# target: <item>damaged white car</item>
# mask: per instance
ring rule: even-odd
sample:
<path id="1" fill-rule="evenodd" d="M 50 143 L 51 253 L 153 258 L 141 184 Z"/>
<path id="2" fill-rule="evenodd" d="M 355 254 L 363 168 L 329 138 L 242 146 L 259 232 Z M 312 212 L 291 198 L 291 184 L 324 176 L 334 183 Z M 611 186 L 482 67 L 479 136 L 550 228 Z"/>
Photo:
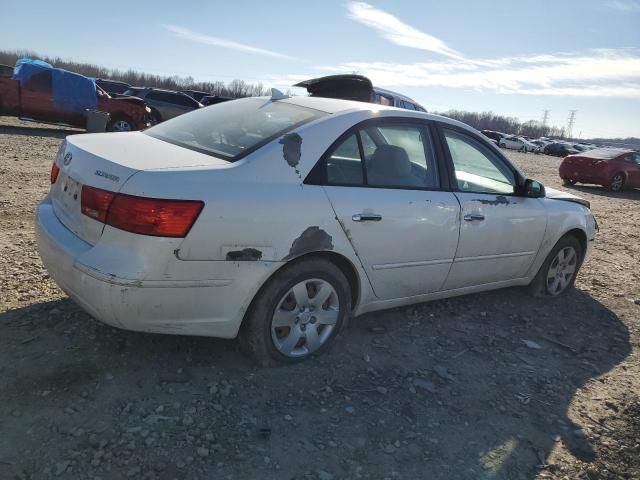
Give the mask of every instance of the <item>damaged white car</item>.
<path id="1" fill-rule="evenodd" d="M 529 179 L 481 134 L 460 122 L 424 113 L 352 101 L 276 94 L 271 98 L 247 98 L 200 109 L 141 132 L 73 135 L 61 145 L 51 172 L 51 191 L 37 208 L 39 251 L 46 268 L 64 291 L 94 317 L 113 326 L 139 331 L 232 338 L 239 335 L 244 346 L 265 366 L 296 361 L 328 349 L 350 317 L 371 311 L 509 286 L 528 285 L 539 294 L 555 296 L 570 288 L 595 239 L 597 226 L 585 200 L 546 188 Z"/>

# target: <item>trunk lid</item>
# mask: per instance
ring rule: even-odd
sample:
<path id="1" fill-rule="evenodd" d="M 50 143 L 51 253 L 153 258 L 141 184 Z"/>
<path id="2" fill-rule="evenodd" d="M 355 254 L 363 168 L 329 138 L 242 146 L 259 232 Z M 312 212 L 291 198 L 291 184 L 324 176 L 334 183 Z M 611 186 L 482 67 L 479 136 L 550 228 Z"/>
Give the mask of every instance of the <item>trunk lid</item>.
<path id="1" fill-rule="evenodd" d="M 60 170 L 56 182 L 52 185 L 50 193 L 55 214 L 64 225 L 81 239 L 92 245 L 96 243 L 102 234 L 104 224 L 83 214 L 81 210 L 81 192 L 84 185 L 114 192 L 119 192 L 128 179 L 139 171 L 155 169 L 173 169 L 200 166 L 221 167 L 230 165 L 227 161 L 182 148 L 154 138 L 139 132 L 73 135 L 68 137 L 55 161 Z"/>

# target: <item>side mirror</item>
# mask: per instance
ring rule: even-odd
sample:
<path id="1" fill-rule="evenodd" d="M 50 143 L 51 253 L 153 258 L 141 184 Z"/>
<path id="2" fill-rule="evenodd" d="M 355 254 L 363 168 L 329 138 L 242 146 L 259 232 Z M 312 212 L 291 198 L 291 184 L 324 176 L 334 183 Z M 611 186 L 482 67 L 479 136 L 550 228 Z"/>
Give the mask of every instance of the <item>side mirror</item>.
<path id="1" fill-rule="evenodd" d="M 543 198 L 546 194 L 544 186 L 540 182 L 530 179 L 526 179 L 524 184 L 523 193 L 525 197 L 532 198 Z"/>

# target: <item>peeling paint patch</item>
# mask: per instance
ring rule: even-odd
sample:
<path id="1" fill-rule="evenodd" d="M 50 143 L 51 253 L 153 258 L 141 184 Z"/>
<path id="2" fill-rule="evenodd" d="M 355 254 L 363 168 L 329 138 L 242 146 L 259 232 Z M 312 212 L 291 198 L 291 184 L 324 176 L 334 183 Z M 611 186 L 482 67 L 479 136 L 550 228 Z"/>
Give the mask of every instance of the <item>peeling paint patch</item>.
<path id="1" fill-rule="evenodd" d="M 284 135 L 281 139 L 279 143 L 283 145 L 283 157 L 291 168 L 296 168 L 300 161 L 301 157 L 301 153 L 302 139 L 300 135 L 296 133 L 292 133 Z"/>
<path id="2" fill-rule="evenodd" d="M 331 236 L 317 226 L 310 226 L 297 238 L 293 242 L 289 253 L 284 260 L 295 257 L 308 252 L 322 250 L 333 250 L 332 236 Z"/>
<path id="3" fill-rule="evenodd" d="M 262 257 L 262 252 L 254 248 L 245 248 L 241 250 L 229 251 L 226 255 L 226 261 L 259 261 Z"/>
<path id="4" fill-rule="evenodd" d="M 477 201 L 485 205 L 491 205 L 495 206 L 500 205 L 506 205 L 515 204 L 518 202 L 513 202 L 511 201 L 506 197 L 502 195 L 498 195 L 495 200 L 479 199 L 473 199 L 473 201 Z"/>

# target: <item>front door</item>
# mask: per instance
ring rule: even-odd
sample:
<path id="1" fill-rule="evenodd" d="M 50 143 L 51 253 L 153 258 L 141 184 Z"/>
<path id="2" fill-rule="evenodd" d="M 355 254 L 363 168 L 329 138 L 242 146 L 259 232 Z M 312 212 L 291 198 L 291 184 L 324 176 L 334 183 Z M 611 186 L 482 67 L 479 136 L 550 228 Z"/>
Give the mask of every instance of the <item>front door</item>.
<path id="1" fill-rule="evenodd" d="M 546 209 L 540 199 L 515 196 L 515 174 L 511 167 L 484 142 L 462 131 L 443 128 L 444 142 L 450 155 L 457 185 L 456 195 L 462 207 L 462 218 L 459 244 L 451 270 L 446 282 L 445 290 L 485 284 L 524 277 L 536 256 L 539 249 L 546 229 L 547 217 Z"/>
<path id="2" fill-rule="evenodd" d="M 454 193 L 441 190 L 441 181 L 428 127 L 420 123 L 397 123 L 386 120 L 371 124 L 349 134 L 324 158 L 325 189 L 334 209 L 336 216 L 364 267 L 378 297 L 385 300 L 414 296 L 438 291 L 442 288 L 454 258 L 458 240 L 460 207 Z"/>

